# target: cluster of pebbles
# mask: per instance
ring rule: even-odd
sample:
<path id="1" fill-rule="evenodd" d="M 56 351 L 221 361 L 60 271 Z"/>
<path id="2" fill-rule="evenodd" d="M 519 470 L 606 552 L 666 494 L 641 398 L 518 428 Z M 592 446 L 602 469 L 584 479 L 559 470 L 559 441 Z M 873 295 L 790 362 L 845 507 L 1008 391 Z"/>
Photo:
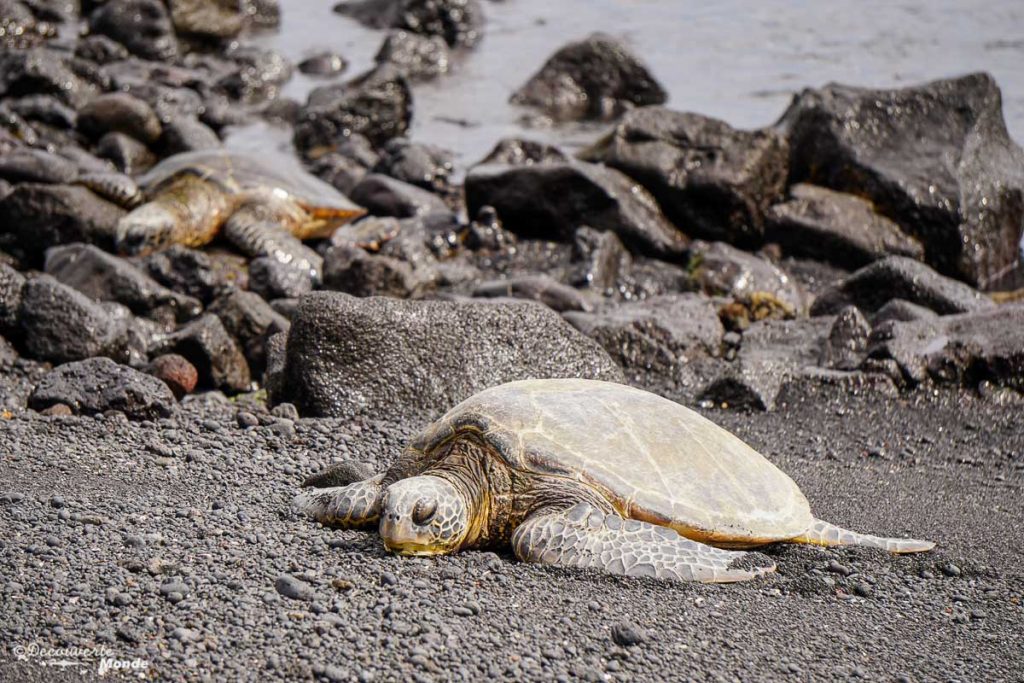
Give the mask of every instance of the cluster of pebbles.
<path id="1" fill-rule="evenodd" d="M 664 106 L 668 95 L 637 57 L 614 38 L 599 34 L 565 45 L 510 97 L 532 123 L 603 122 L 608 128 L 577 152 L 523 138 L 500 139 L 485 160 L 460 170 L 451 151 L 408 138 L 418 81 L 442 78 L 485 34 L 484 10 L 476 0 L 361 0 L 335 9 L 382 32 L 375 68 L 342 82 L 344 55 L 313 54 L 296 68 L 331 79 L 299 103 L 278 96 L 294 67 L 278 53 L 245 44 L 251 31 L 273 30 L 282 10 L 273 2 L 0 0 L 0 497 L 4 642 L 109 647 L 148 660 L 159 679 L 544 677 L 625 680 L 668 670 L 730 679 L 787 675 L 1006 678 L 1019 668 L 1021 574 L 996 546 L 1020 541 L 1019 497 L 1024 446 L 1012 428 L 1024 399 L 1024 312 L 1019 244 L 1024 223 L 1024 153 L 1005 131 L 998 86 L 987 74 L 972 74 L 892 91 L 832 85 L 799 93 L 775 125 L 752 131 Z M 388 558 L 370 535 L 323 531 L 286 513 L 286 503 L 301 478 L 341 461 L 368 472 L 389 464 L 410 434 L 456 402 L 498 382 L 538 376 L 597 378 L 630 383 L 709 412 L 792 472 L 820 514 L 844 525 L 900 535 L 907 514 L 918 537 L 949 539 L 949 548 L 925 559 L 893 558 L 865 551 L 776 550 L 780 575 L 760 585 L 735 588 L 677 587 L 514 565 L 489 552 L 429 561 Z M 301 246 L 316 271 L 298 279 L 278 251 L 242 249 L 209 222 L 207 239 L 125 253 L 125 218 L 157 196 L 146 173 L 182 156 L 245 162 L 221 142 L 230 127 L 262 118 L 291 127 L 299 160 L 283 159 L 291 185 L 320 184 L 366 210 L 366 216 Z M 913 486 L 944 502 L 953 489 L 968 498 L 957 519 L 932 520 Z M 968 553 L 987 521 L 982 508 L 1007 525 L 1008 537 Z M 3 662 L 0 669 L 23 681 L 44 675 L 35 662 Z M 929 656 L 912 666 L 898 654 L 911 643 Z M 226 196 L 239 191 L 216 174 L 202 180 Z M 779 641 L 778 619 L 788 619 L 800 637 Z"/>

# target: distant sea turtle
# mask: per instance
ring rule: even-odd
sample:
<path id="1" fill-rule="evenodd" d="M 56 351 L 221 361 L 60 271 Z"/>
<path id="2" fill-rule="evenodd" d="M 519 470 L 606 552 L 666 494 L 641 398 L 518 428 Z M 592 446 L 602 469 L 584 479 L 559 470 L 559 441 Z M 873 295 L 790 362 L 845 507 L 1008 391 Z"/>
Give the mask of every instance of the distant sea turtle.
<path id="1" fill-rule="evenodd" d="M 805 496 L 788 476 L 735 436 L 691 410 L 657 395 L 619 384 L 577 379 L 517 381 L 488 389 L 462 402 L 420 434 L 386 473 L 345 486 L 305 491 L 294 500 L 295 508 L 324 523 L 353 529 L 377 524 L 386 549 L 403 555 L 428 555 L 510 544 L 520 560 L 601 569 L 609 573 L 710 582 L 742 581 L 774 570 L 774 564 L 763 555 L 721 549 L 754 547 L 774 542 L 869 546 L 897 553 L 926 552 L 935 544 L 918 540 L 882 538 L 848 531 L 813 517 Z"/>
<path id="2" fill-rule="evenodd" d="M 131 254 L 146 253 L 174 244 L 196 247 L 207 244 L 220 234 L 249 257 L 267 256 L 318 271 L 321 260 L 315 252 L 300 243 L 305 239 L 329 237 L 338 226 L 365 214 L 365 210 L 350 201 L 333 187 L 311 175 L 288 157 L 275 156 L 272 160 L 232 151 L 217 149 L 182 153 L 167 158 L 144 175 L 139 182 L 145 194 L 145 202 L 122 218 L 117 229 L 117 246 L 121 252 Z"/>

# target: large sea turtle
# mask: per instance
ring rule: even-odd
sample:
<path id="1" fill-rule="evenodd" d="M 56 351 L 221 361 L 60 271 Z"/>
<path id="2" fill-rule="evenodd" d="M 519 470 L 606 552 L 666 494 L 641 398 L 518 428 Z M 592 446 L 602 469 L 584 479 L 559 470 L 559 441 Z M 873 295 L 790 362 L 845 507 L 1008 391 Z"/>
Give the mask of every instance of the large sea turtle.
<path id="1" fill-rule="evenodd" d="M 722 549 L 755 547 L 774 542 L 870 546 L 901 554 L 933 549 L 933 542 L 878 537 L 845 530 L 814 517 L 803 494 L 790 478 L 737 437 L 685 407 L 654 394 L 619 384 L 579 379 L 522 380 L 490 388 L 462 402 L 420 434 L 386 473 L 345 486 L 304 491 L 294 501 L 295 508 L 324 523 L 353 529 L 377 524 L 386 549 L 404 555 L 432 555 L 469 548 L 511 545 L 516 555 L 524 561 L 602 569 L 609 573 L 712 582 L 743 581 L 774 570 L 774 564 L 763 555 Z"/>
<path id="2" fill-rule="evenodd" d="M 318 272 L 321 260 L 315 252 L 302 244 L 300 240 L 327 237 L 339 226 L 365 214 L 365 210 L 350 201 L 333 187 L 306 172 L 293 160 L 283 155 L 264 158 L 229 150 L 215 149 L 183 153 L 168 157 L 139 179 L 139 183 L 145 195 L 145 202 L 120 219 L 117 232 L 117 247 L 123 253 L 142 254 L 175 244 L 197 247 L 207 244 L 220 235 L 249 257 L 268 256 Z"/>

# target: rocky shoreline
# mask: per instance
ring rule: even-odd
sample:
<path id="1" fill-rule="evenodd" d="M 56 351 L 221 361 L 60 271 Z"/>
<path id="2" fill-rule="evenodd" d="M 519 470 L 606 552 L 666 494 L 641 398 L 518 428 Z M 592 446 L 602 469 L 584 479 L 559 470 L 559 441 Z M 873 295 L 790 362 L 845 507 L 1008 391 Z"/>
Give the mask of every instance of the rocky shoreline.
<path id="1" fill-rule="evenodd" d="M 1022 578 L 1011 550 L 1019 540 L 1024 448 L 1018 421 L 1024 395 L 1024 296 L 1020 246 L 1024 221 L 1024 153 L 1006 132 L 998 84 L 980 72 L 891 91 L 835 85 L 801 91 L 772 127 L 741 131 L 710 117 L 667 109 L 665 90 L 626 45 L 603 33 L 567 44 L 509 96 L 530 126 L 605 125 L 578 154 L 524 137 L 501 139 L 486 158 L 463 169 L 450 151 L 408 137 L 419 82 L 442 79 L 487 36 L 486 4 L 471 0 L 363 0 L 335 9 L 381 32 L 376 68 L 349 78 L 344 55 L 320 52 L 297 64 L 245 41 L 254 31 L 273 30 L 282 10 L 275 2 L 0 0 L 0 492 L 4 642 L 86 647 L 104 644 L 147 660 L 158 680 L 273 677 L 336 680 L 502 677 L 657 678 L 669 668 L 694 679 L 780 676 L 1013 680 L 1020 666 Z M 869 552 L 774 548 L 781 576 L 741 590 L 667 586 L 526 567 L 488 552 L 430 562 L 387 557 L 369 536 L 316 529 L 287 511 L 287 500 L 303 479 L 333 465 L 381 469 L 425 422 L 482 388 L 525 377 L 582 377 L 627 382 L 702 410 L 784 464 L 813 502 L 841 524 L 941 539 L 935 555 L 907 560 Z M 290 252 L 242 249 L 215 229 L 212 241 L 128 253 L 124 218 L 156 196 L 146 172 L 181 153 L 219 153 L 232 127 L 261 119 L 291 128 L 297 159 L 267 157 L 293 180 L 308 172 L 367 211 L 367 215 L 301 247 L 316 267 L 297 274 Z M 2 675 L 20 681 L 74 676 L 10 658 L 0 663 Z M 326 80 L 303 103 L 278 96 L 295 69 Z M 801 645 L 768 633 L 781 618 L 805 640 Z M 910 643 L 923 647 L 929 661 L 899 664 Z M 829 661 L 839 639 L 851 656 Z"/>

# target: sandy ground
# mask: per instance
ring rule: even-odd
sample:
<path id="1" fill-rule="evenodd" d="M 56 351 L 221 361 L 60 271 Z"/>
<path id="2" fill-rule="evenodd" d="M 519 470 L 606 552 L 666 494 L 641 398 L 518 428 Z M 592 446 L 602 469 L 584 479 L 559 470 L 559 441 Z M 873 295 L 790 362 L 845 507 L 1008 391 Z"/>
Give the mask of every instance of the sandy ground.
<path id="1" fill-rule="evenodd" d="M 287 505 L 302 477 L 338 460 L 355 459 L 383 467 L 417 425 L 352 424 L 342 420 L 273 421 L 244 431 L 236 423 L 238 405 L 208 398 L 191 401 L 173 420 L 133 425 L 119 418 L 47 418 L 22 413 L 0 423 L 0 638 L 4 645 L 0 678 L 11 681 L 96 679 L 99 661 L 78 659 L 73 667 L 42 666 L 45 656 L 16 661 L 16 647 L 107 647 L 106 657 L 149 662 L 143 675 L 157 680 L 477 680 L 482 679 L 597 680 L 1024 680 L 1024 575 L 1022 571 L 1024 446 L 1019 407 L 1003 407 L 965 396 L 920 392 L 899 400 L 841 394 L 829 389 L 792 393 L 774 414 L 704 411 L 783 467 L 802 487 L 818 516 L 858 530 L 936 540 L 940 548 L 923 556 L 895 557 L 879 551 L 780 546 L 767 549 L 779 565 L 777 574 L 754 582 L 722 586 L 664 583 L 519 564 L 508 552 L 471 552 L 435 559 L 402 559 L 385 554 L 375 534 L 323 529 L 288 512 Z M 289 599 L 274 587 L 283 577 L 308 599 Z"/>

